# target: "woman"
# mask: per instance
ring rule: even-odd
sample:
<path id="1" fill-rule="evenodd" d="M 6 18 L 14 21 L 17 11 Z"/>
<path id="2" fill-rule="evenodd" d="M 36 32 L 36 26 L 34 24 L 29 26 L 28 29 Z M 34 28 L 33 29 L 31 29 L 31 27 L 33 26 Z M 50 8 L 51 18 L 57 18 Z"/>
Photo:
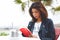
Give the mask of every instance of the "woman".
<path id="1" fill-rule="evenodd" d="M 30 16 L 32 17 L 32 21 L 29 22 L 28 29 L 32 32 L 32 36 L 29 37 L 36 37 L 41 39 L 42 40 L 55 40 L 55 34 L 54 27 L 53 23 L 51 19 L 48 19 L 48 15 L 47 11 L 44 6 L 43 6 L 41 2 L 36 2 L 32 4 L 29 10 Z"/>

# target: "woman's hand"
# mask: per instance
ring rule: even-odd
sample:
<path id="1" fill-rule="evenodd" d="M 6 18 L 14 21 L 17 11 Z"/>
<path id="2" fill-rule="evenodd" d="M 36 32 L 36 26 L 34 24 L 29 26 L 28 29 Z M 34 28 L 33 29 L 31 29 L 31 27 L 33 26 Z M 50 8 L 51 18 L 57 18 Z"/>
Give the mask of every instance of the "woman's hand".
<path id="1" fill-rule="evenodd" d="M 37 38 L 37 36 L 33 35 L 32 34 L 32 38 Z"/>
<path id="2" fill-rule="evenodd" d="M 37 36 L 33 35 L 28 36 L 31 38 L 37 38 Z"/>

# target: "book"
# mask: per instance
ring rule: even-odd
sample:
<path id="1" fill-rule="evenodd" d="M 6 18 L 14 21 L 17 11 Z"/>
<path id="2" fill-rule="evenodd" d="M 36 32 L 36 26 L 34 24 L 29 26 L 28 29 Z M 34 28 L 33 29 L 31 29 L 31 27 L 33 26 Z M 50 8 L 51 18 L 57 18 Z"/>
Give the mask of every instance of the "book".
<path id="1" fill-rule="evenodd" d="M 21 28 L 20 30 L 25 37 L 29 37 L 32 36 L 32 32 L 27 28 Z"/>

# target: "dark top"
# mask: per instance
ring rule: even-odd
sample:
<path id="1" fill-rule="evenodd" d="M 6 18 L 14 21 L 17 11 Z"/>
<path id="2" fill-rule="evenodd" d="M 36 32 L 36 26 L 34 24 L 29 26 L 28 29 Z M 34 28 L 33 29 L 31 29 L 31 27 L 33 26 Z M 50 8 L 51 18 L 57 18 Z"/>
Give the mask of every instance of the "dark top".
<path id="1" fill-rule="evenodd" d="M 55 40 L 55 32 L 53 23 L 51 19 L 47 19 L 43 21 L 42 21 L 39 32 L 38 33 L 40 39 L 43 40 Z M 33 33 L 34 26 L 35 22 L 31 21 L 30 21 L 28 25 L 28 29 Z"/>

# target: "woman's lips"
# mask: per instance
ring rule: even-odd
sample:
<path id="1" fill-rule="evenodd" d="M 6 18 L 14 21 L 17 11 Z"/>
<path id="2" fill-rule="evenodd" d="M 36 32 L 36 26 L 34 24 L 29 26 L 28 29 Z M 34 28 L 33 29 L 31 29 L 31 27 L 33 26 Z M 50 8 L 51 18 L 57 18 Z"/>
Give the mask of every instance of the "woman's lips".
<path id="1" fill-rule="evenodd" d="M 35 16 L 33 17 L 37 18 L 39 17 Z"/>

